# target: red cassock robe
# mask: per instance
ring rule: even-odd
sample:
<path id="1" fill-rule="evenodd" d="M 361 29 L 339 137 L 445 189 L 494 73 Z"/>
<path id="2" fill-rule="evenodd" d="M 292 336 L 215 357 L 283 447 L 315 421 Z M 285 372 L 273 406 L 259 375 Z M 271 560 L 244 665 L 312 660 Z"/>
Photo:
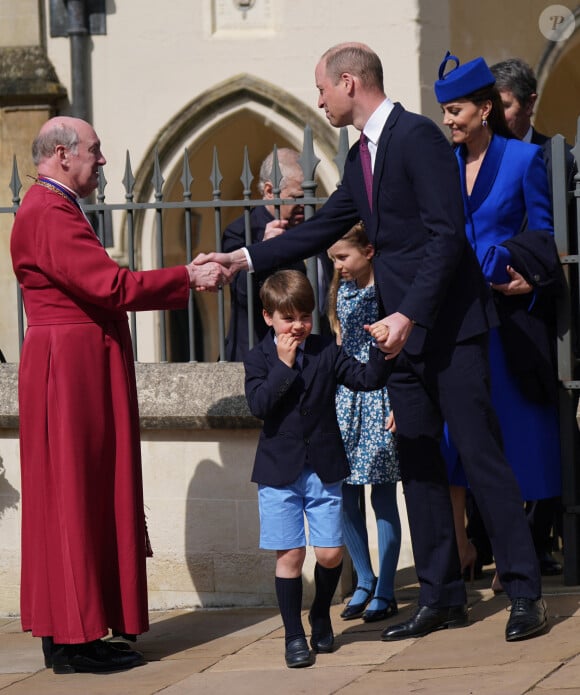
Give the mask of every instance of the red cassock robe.
<path id="1" fill-rule="evenodd" d="M 12 264 L 23 293 L 28 326 L 22 352 L 19 373 L 19 403 L 22 491 L 22 542 L 21 619 L 23 629 L 37 636 L 52 636 L 57 643 L 82 643 L 105 636 L 109 628 L 136 635 L 148 629 L 145 520 L 143 502 L 138 409 L 133 357 L 126 311 L 183 308 L 189 297 L 188 273 L 184 266 L 136 273 L 119 267 L 106 253 L 80 209 L 65 197 L 38 184 L 31 187 L 17 212 L 11 238 Z"/>

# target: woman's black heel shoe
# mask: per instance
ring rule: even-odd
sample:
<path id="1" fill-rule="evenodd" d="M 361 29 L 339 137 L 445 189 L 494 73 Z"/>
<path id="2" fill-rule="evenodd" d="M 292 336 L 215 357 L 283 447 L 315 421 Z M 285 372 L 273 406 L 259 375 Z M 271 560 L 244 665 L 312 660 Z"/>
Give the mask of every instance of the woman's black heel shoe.
<path id="1" fill-rule="evenodd" d="M 398 614 L 398 608 L 396 600 L 394 598 L 390 599 L 375 596 L 374 598 L 384 602 L 386 607 L 380 609 L 370 610 L 368 609 L 363 613 L 362 618 L 365 623 L 375 622 L 385 620 Z"/>

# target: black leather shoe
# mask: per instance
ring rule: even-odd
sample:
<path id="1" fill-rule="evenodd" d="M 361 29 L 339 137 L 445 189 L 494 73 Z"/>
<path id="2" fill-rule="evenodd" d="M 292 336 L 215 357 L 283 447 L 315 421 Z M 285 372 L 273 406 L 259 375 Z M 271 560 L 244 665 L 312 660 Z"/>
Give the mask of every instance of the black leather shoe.
<path id="1" fill-rule="evenodd" d="M 562 565 L 548 552 L 538 554 L 538 559 L 540 567 L 541 576 L 557 576 L 562 574 L 563 570 Z"/>
<path id="2" fill-rule="evenodd" d="M 369 589 L 362 587 L 356 587 L 355 592 L 359 591 L 366 592 L 366 597 L 364 601 L 359 603 L 354 604 L 350 601 L 340 615 L 341 618 L 345 620 L 350 620 L 360 618 L 363 614 L 368 604 L 372 600 L 376 585 L 376 579 L 375 579 L 371 588 Z"/>
<path id="3" fill-rule="evenodd" d="M 114 629 L 112 631 L 112 636 L 115 637 L 121 637 L 121 638 L 131 642 L 136 642 L 137 636 L 138 635 L 132 634 L 124 633 Z"/>
<path id="4" fill-rule="evenodd" d="M 391 641 L 424 636 L 434 631 L 449 628 L 458 628 L 466 626 L 468 622 L 467 608 L 463 605 L 443 608 L 433 608 L 426 606 L 420 606 L 414 615 L 406 622 L 390 626 L 382 632 L 381 637 L 382 641 Z"/>
<path id="5" fill-rule="evenodd" d="M 54 674 L 66 674 L 78 672 L 95 673 L 102 673 L 129 669 L 145 663 L 142 654 L 133 650 L 121 651 L 100 640 L 96 640 L 90 643 L 69 645 L 53 645 L 52 658 L 52 666 Z"/>
<path id="6" fill-rule="evenodd" d="M 506 626 L 506 641 L 515 641 L 531 637 L 541 632 L 546 628 L 548 622 L 546 605 L 542 598 L 536 600 L 525 598 L 517 598 L 512 601 L 511 613 Z"/>
<path id="7" fill-rule="evenodd" d="M 334 636 L 330 619 L 330 617 L 318 618 L 314 618 L 309 614 L 309 622 L 312 628 L 312 633 L 310 643 L 313 650 L 317 653 L 331 653 L 334 649 Z"/>
<path id="8" fill-rule="evenodd" d="M 53 664 L 53 653 L 55 649 L 59 649 L 64 645 L 54 645 L 53 638 L 51 637 L 42 637 L 42 646 L 44 657 L 45 668 L 52 668 Z M 137 654 L 142 657 L 141 653 L 134 650 L 125 642 L 112 641 L 108 640 L 107 644 L 120 651 L 131 651 L 135 654 Z"/>
<path id="9" fill-rule="evenodd" d="M 107 640 L 107 644 L 116 649 L 122 651 L 134 651 L 130 645 L 125 642 L 116 640 Z"/>
<path id="10" fill-rule="evenodd" d="M 300 637 L 291 641 L 286 645 L 285 658 L 287 667 L 292 668 L 308 667 L 314 663 L 313 656 L 308 647 L 305 637 Z"/>
<path id="11" fill-rule="evenodd" d="M 382 609 L 370 610 L 368 609 L 363 613 L 362 618 L 365 623 L 377 622 L 389 618 L 398 614 L 398 607 L 395 599 L 387 599 L 379 597 L 374 597 L 386 602 L 386 606 Z"/>

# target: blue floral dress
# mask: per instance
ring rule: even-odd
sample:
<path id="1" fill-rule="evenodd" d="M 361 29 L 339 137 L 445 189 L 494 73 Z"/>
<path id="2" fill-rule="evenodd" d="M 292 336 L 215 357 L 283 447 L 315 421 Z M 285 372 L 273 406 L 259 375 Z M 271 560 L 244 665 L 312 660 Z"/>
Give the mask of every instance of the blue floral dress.
<path id="1" fill-rule="evenodd" d="M 391 411 L 387 388 L 368 392 L 355 392 L 341 385 L 337 387 L 336 400 L 337 418 L 351 470 L 351 474 L 344 483 L 357 485 L 368 484 L 393 483 L 400 479 L 395 440 L 393 434 L 385 429 L 385 421 Z M 341 326 L 342 344 L 346 353 L 365 363 L 369 360 L 369 349 L 372 339 L 363 328 L 364 324 L 371 324 L 378 320 L 378 310 L 374 285 L 360 289 L 354 281 L 343 281 L 339 287 L 337 298 L 337 315 Z"/>

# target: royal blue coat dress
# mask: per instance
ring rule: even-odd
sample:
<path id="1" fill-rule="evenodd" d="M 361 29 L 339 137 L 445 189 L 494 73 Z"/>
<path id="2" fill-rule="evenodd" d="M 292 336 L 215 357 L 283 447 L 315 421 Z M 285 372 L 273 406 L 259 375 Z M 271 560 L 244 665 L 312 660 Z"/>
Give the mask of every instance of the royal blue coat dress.
<path id="1" fill-rule="evenodd" d="M 496 135 L 492 139 L 471 193 L 468 196 L 465 182 L 466 152 L 464 146 L 456 149 L 464 198 L 467 237 L 486 275 L 490 253 L 520 233 L 525 226 L 530 232 L 554 234 L 548 183 L 541 148 L 513 139 L 507 139 Z M 490 332 L 490 357 L 492 401 L 500 421 L 506 456 L 516 476 L 524 499 L 535 500 L 560 495 L 561 489 L 559 427 L 557 405 L 547 397 L 532 398 L 518 371 L 517 359 L 508 358 L 510 335 L 502 324 Z M 446 435 L 443 446 L 451 483 L 462 485 L 467 482 L 453 444 Z M 535 287 L 533 293 L 517 299 L 531 315 L 538 312 L 540 305 L 546 306 L 545 295 L 550 289 Z M 520 336 L 519 348 L 522 364 L 530 353 L 537 350 L 537 342 L 530 337 Z M 505 298 L 495 291 L 498 309 Z M 506 266 L 500 262 L 495 269 L 496 273 Z M 557 378 L 554 367 L 553 374 L 554 385 Z M 496 276 L 495 281 L 508 281 Z M 521 272 L 512 258 L 515 269 Z"/>

